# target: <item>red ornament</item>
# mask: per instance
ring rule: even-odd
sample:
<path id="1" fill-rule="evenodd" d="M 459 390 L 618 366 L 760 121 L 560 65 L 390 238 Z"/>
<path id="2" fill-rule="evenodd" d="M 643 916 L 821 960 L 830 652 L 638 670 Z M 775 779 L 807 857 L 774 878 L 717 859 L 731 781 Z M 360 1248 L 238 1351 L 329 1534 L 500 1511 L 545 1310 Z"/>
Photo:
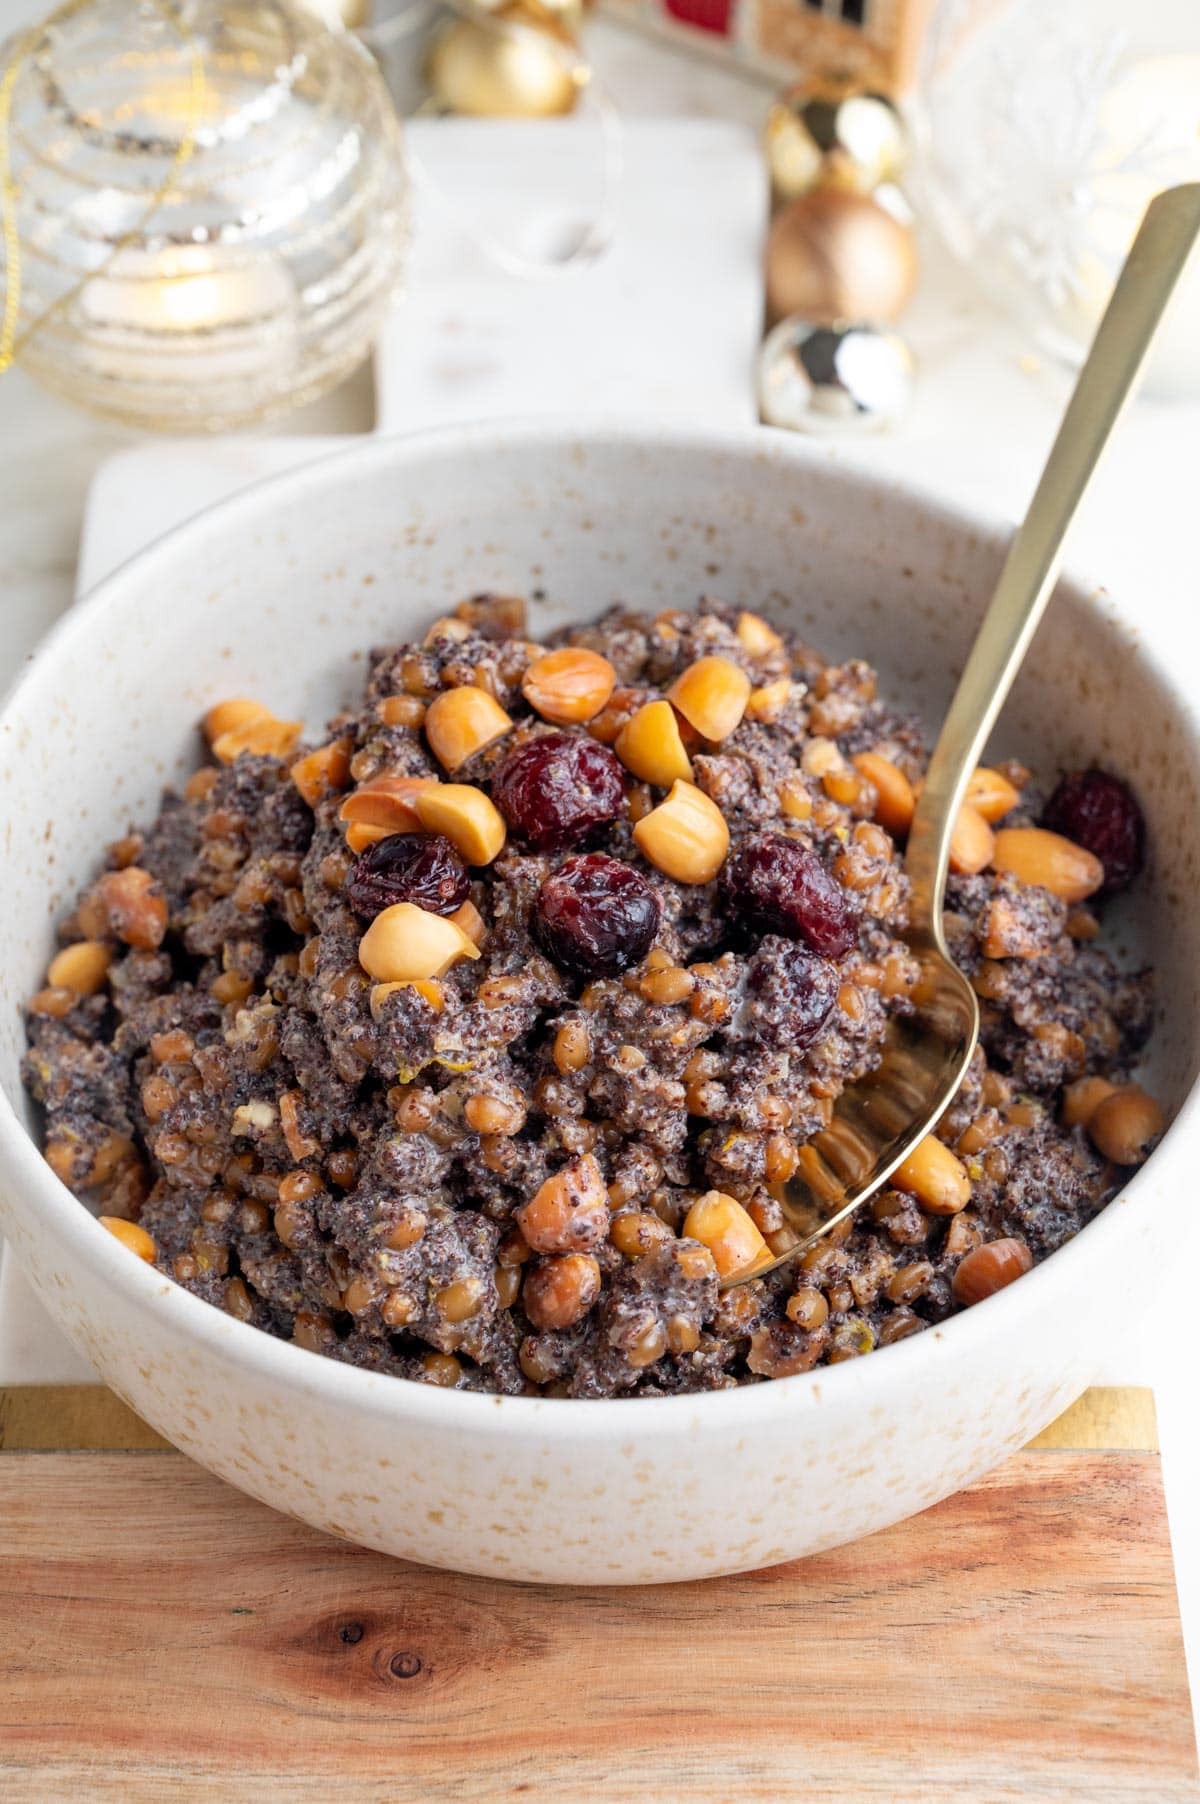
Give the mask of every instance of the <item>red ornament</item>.
<path id="1" fill-rule="evenodd" d="M 733 11 L 733 0 L 665 0 L 665 10 L 671 16 L 696 28 L 723 36 L 730 36 Z"/>

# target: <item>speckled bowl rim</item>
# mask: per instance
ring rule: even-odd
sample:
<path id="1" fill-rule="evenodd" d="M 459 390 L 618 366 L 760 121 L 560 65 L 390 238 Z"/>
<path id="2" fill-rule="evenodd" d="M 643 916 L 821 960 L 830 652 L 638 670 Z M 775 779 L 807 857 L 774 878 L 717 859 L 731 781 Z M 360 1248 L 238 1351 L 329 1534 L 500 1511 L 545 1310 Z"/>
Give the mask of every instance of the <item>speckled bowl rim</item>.
<path id="1" fill-rule="evenodd" d="M 50 1230 L 74 1240 L 125 1310 L 161 1317 L 176 1312 L 165 1328 L 193 1344 L 199 1357 L 217 1354 L 307 1398 L 321 1399 L 395 1428 L 428 1424 L 486 1437 L 531 1429 L 574 1446 L 639 1436 L 691 1436 L 710 1427 L 755 1426 L 841 1405 L 864 1394 L 880 1406 L 955 1367 L 980 1347 L 1009 1345 L 1095 1257 L 1117 1260 L 1129 1231 L 1132 1194 L 1162 1176 L 1200 1111 L 1200 1088 L 1193 1084 L 1155 1153 L 1081 1233 L 1003 1292 L 871 1357 L 816 1368 L 810 1373 L 724 1390 L 654 1398 L 546 1399 L 444 1389 L 368 1371 L 307 1351 L 226 1315 L 129 1254 L 52 1173 L 5 1092 L 0 1090 L 0 1150 L 16 1183 L 16 1210 L 45 1209 Z M 490 422 L 368 440 L 254 483 L 163 534 L 105 578 L 62 617 L 31 655 L 0 705 L 0 739 L 7 734 L 29 678 L 119 597 L 133 571 L 139 578 L 199 552 L 208 536 L 237 530 L 270 514 L 276 496 L 300 497 L 382 461 L 404 465 L 486 447 L 497 451 L 555 447 L 566 457 L 580 449 L 688 451 L 758 463 L 792 463 L 799 469 L 819 468 L 855 495 L 900 501 L 934 528 L 1001 553 L 1012 529 L 1002 518 L 935 499 L 916 482 L 842 464 L 827 451 L 762 428 L 716 430 L 604 419 L 566 427 L 550 419 Z M 1143 644 L 1102 587 L 1070 572 L 1060 584 L 1091 609 L 1104 594 L 1112 624 L 1127 627 L 1130 653 L 1173 699 L 1194 744 L 1200 737 L 1191 706 L 1166 663 Z"/>

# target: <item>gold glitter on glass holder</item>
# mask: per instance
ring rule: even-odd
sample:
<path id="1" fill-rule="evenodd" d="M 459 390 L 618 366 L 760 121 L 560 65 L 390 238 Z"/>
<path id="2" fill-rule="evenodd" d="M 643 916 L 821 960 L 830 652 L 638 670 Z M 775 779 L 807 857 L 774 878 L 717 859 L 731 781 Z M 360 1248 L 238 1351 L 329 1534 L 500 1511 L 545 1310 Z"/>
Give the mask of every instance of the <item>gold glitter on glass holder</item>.
<path id="1" fill-rule="evenodd" d="M 408 193 L 400 126 L 375 62 L 352 37 L 327 27 L 293 0 L 213 4 L 210 0 L 75 0 L 9 46 L 1 68 L 0 177 L 4 177 L 6 309 L 14 359 L 36 380 L 81 406 L 144 427 L 195 432 L 248 424 L 309 401 L 339 381 L 368 354 L 399 279 L 407 235 Z"/>

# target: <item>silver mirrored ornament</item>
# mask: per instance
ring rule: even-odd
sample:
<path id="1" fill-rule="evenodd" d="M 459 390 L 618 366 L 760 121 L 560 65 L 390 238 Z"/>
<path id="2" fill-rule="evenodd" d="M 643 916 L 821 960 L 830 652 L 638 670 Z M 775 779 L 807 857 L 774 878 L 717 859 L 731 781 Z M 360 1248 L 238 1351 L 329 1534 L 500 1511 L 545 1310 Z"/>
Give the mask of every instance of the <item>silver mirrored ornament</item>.
<path id="1" fill-rule="evenodd" d="M 761 347 L 758 366 L 758 395 L 761 420 L 766 424 L 796 431 L 830 435 L 881 431 L 893 426 L 905 413 L 911 396 L 916 364 L 907 344 L 897 335 L 864 323 L 819 325 L 793 315 L 776 325 Z"/>

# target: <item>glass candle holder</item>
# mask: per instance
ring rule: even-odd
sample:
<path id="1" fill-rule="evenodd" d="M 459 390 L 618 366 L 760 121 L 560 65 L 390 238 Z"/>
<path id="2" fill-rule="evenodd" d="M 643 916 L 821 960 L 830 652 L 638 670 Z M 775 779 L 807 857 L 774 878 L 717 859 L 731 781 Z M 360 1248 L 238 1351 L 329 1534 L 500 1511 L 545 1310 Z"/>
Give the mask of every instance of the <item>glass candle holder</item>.
<path id="1" fill-rule="evenodd" d="M 1163 187 L 1200 178 L 1200 5 L 1188 0 L 1055 0 L 941 0 L 927 38 L 915 113 L 925 200 L 951 248 L 970 266 L 986 289 L 1025 324 L 1032 342 L 1072 363 L 1081 362 L 1149 200 Z M 1148 368 L 1149 386 L 1161 393 L 1200 393 L 1200 258 L 1172 304 Z"/>
<path id="2" fill-rule="evenodd" d="M 13 80 L 7 132 L 17 241 L 15 357 L 35 380 L 97 413 L 141 426 L 171 430 L 214 430 L 249 424 L 311 400 L 342 378 L 367 355 L 400 277 L 407 236 L 408 194 L 400 126 L 375 62 L 349 34 L 328 27 L 294 0 L 87 0 L 8 47 Z"/>

